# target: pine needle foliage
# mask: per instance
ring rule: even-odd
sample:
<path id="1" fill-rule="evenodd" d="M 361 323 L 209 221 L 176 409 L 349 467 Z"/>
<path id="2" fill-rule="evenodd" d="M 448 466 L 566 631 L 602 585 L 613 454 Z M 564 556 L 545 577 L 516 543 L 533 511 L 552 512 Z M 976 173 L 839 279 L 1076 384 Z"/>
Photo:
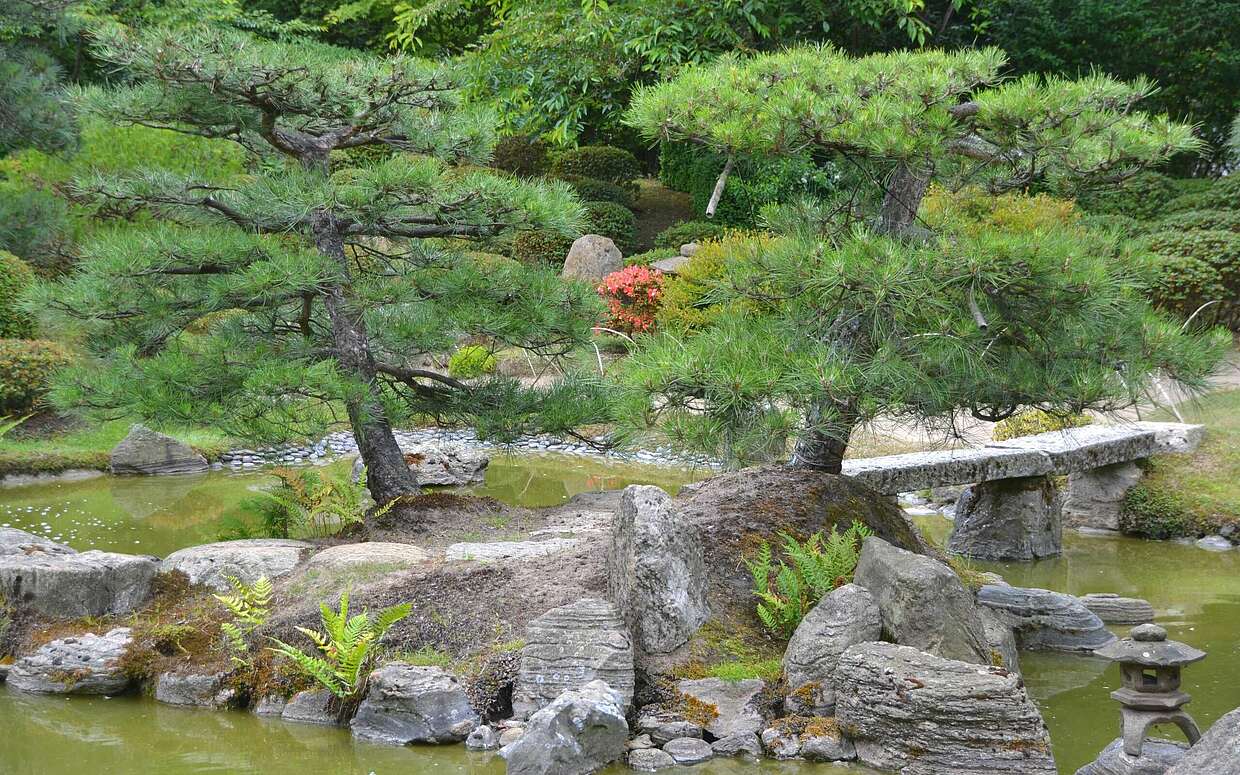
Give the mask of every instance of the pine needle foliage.
<path id="1" fill-rule="evenodd" d="M 231 594 L 213 596 L 232 614 L 233 621 L 221 623 L 221 630 L 233 664 L 239 667 L 250 666 L 248 636 L 265 623 L 268 617 L 273 593 L 273 583 L 264 575 L 259 577 L 251 587 L 235 576 L 225 575 L 225 579 L 232 590 Z"/>
<path id="2" fill-rule="evenodd" d="M 288 658 L 299 671 L 316 681 L 340 699 L 349 699 L 357 696 L 377 651 L 376 646 L 388 629 L 411 613 L 413 605 L 405 603 L 385 608 L 374 614 L 367 611 L 350 616 L 348 591 L 340 593 L 339 610 L 334 610 L 325 604 L 321 604 L 322 632 L 300 627 L 296 628 L 312 641 L 318 653 L 306 653 L 296 647 L 275 639 L 275 645 L 271 650 Z"/>
<path id="3" fill-rule="evenodd" d="M 758 598 L 757 615 L 768 630 L 785 638 L 791 636 L 804 617 L 822 597 L 851 580 L 857 564 L 862 540 L 873 533 L 864 524 L 855 521 L 842 533 L 834 525 L 828 534 L 816 533 L 803 542 L 786 533 L 778 534 L 782 542 L 778 557 L 769 542 L 762 542 L 745 564 L 752 578 L 754 595 Z"/>

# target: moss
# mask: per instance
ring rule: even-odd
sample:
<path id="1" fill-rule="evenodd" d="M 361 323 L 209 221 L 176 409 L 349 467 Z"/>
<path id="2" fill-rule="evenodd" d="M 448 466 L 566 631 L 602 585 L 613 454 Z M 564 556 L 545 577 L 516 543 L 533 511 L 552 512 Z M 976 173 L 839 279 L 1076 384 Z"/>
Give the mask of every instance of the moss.
<path id="1" fill-rule="evenodd" d="M 995 424 L 992 433 L 994 440 L 999 441 L 1020 437 L 1084 426 L 1092 423 L 1092 418 L 1082 414 L 1053 414 L 1040 409 L 1030 409 L 1016 414 Z"/>
<path id="2" fill-rule="evenodd" d="M 676 712 L 683 718 L 688 721 L 704 728 L 713 723 L 719 716 L 718 706 L 707 703 L 689 695 L 680 694 L 677 701 Z"/>
<path id="3" fill-rule="evenodd" d="M 429 646 L 425 646 L 415 651 L 397 652 L 390 655 L 390 659 L 417 666 L 431 667 L 452 668 L 456 662 L 452 655 Z"/>

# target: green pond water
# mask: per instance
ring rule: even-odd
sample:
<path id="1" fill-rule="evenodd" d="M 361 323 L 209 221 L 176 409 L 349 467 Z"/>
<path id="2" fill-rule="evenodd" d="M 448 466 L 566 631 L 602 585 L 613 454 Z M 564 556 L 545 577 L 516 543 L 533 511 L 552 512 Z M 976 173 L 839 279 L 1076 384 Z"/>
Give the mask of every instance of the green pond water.
<path id="1" fill-rule="evenodd" d="M 345 730 L 287 724 L 238 711 L 218 712 L 178 709 L 137 698 L 67 698 L 29 697 L 0 689 L 0 773 L 7 775 L 74 775 L 81 771 L 143 775 L 187 775 L 203 773 L 263 773 L 267 775 L 318 773 L 429 773 L 489 775 L 503 773 L 502 760 L 455 746 L 394 749 L 354 743 Z M 1189 708 L 1203 728 L 1240 704 L 1240 551 L 1213 554 L 1189 545 L 1067 533 L 1062 558 L 1031 564 L 976 564 L 1002 573 L 1011 583 L 1073 593 L 1112 592 L 1149 599 L 1171 636 L 1209 652 L 1207 659 L 1186 669 L 1184 687 L 1195 697 Z M 181 479 L 101 478 L 0 489 L 0 522 L 59 538 L 80 549 L 97 548 L 159 554 L 214 538 L 220 516 L 255 488 L 270 482 L 263 474 L 212 474 Z M 1108 695 L 1119 683 L 1117 667 L 1087 656 L 1027 653 L 1020 655 L 1026 681 L 1049 726 L 1060 773 L 1073 773 L 1118 734 L 1118 708 Z M 655 483 L 673 489 L 697 477 L 693 472 L 624 465 L 566 456 L 496 457 L 484 483 L 472 491 L 531 506 L 554 505 L 579 492 L 622 487 L 631 483 Z M 715 761 L 692 769 L 704 775 L 858 775 L 862 768 L 802 763 Z M 930 517 L 917 520 L 925 531 L 941 539 L 951 527 L 945 519 Z M 625 767 L 612 767 L 608 775 L 629 772 Z"/>

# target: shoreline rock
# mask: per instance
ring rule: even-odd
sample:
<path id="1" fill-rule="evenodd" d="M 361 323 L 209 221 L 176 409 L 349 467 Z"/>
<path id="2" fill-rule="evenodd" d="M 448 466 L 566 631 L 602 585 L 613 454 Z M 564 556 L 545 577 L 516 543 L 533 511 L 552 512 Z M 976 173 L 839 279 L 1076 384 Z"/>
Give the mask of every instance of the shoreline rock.
<path id="1" fill-rule="evenodd" d="M 6 678 L 6 683 L 10 689 L 33 694 L 67 694 L 114 695 L 123 693 L 131 688 L 132 682 L 119 663 L 132 639 L 131 628 L 114 628 L 101 636 L 91 633 L 51 641 L 34 652 L 16 661 L 11 667 Z"/>

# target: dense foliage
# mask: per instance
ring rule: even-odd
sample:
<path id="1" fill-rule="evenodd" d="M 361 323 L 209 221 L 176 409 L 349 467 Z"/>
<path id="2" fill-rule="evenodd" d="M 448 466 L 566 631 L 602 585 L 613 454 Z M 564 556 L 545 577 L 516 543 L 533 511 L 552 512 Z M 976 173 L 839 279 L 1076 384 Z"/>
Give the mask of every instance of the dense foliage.
<path id="1" fill-rule="evenodd" d="M 10 253 L 0 250 L 0 339 L 17 339 L 28 338 L 34 335 L 35 328 L 33 316 L 18 307 L 18 301 L 34 279 L 34 274 L 26 263 Z"/>
<path id="2" fill-rule="evenodd" d="M 448 371 L 451 376 L 460 379 L 472 379 L 495 372 L 497 365 L 497 360 L 494 354 L 486 347 L 479 345 L 467 345 L 457 350 L 450 358 L 448 364 Z"/>
<path id="3" fill-rule="evenodd" d="M 587 215 L 587 232 L 611 238 L 622 252 L 629 252 L 633 247 L 635 235 L 635 217 L 632 211 L 620 204 L 608 201 L 591 201 L 584 204 Z"/>
<path id="4" fill-rule="evenodd" d="M 0 339 L 0 415 L 25 412 L 37 407 L 49 391 L 52 376 L 71 362 L 70 355 L 64 347 L 56 342 L 40 340 Z"/>

